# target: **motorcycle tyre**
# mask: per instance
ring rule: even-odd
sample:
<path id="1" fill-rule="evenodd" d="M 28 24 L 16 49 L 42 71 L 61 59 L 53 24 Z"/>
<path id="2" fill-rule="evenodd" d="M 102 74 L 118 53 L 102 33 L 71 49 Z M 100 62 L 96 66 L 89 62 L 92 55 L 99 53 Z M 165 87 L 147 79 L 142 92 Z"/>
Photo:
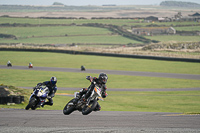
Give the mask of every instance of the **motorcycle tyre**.
<path id="1" fill-rule="evenodd" d="M 32 110 L 35 110 L 37 108 L 35 107 L 31 107 Z"/>
<path id="2" fill-rule="evenodd" d="M 97 105 L 97 100 L 93 100 L 95 101 L 92 101 L 92 105 L 91 108 L 85 111 L 85 110 L 87 107 L 88 106 L 83 107 L 82 112 L 83 115 L 87 115 L 93 111 Z"/>
<path id="3" fill-rule="evenodd" d="M 70 114 L 75 110 L 75 106 L 72 106 L 66 110 L 67 107 L 69 103 L 73 102 L 75 100 L 73 99 L 69 101 L 66 105 L 63 110 L 63 114 L 65 115 L 69 115 Z"/>
<path id="4" fill-rule="evenodd" d="M 29 102 L 29 103 L 26 107 L 26 108 L 24 109 L 29 110 L 29 108 L 36 108 L 34 107 L 33 106 L 35 102 L 35 98 L 33 97 L 32 97 Z"/>

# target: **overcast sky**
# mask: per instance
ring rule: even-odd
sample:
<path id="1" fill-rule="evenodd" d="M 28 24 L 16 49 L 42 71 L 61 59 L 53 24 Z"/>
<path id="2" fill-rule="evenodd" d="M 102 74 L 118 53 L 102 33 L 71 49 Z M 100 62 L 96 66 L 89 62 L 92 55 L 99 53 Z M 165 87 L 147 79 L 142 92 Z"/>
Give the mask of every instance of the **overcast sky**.
<path id="1" fill-rule="evenodd" d="M 159 5 L 162 1 L 166 1 L 164 0 L 0 0 L 0 5 L 33 5 L 51 5 L 55 2 L 59 2 L 64 4 L 65 5 L 73 5 L 77 6 L 90 5 L 103 5 L 108 4 L 125 5 Z M 179 1 L 192 2 L 199 3 L 200 5 L 200 0 L 172 0 L 175 1 Z"/>

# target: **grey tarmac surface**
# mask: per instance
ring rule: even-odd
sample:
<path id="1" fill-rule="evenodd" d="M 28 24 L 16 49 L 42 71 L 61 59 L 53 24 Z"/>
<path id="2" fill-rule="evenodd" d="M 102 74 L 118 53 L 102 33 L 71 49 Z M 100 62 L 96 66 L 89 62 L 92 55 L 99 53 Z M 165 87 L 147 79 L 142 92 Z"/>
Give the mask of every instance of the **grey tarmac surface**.
<path id="1" fill-rule="evenodd" d="M 189 132 L 193 132 L 195 133 L 200 132 L 200 115 L 187 115 L 176 113 L 166 113 L 144 112 L 129 112 L 111 111 L 107 111 L 93 112 L 86 116 L 82 115 L 80 112 L 76 111 L 69 115 L 63 115 L 62 110 L 34 110 L 6 109 L 0 109 L 0 133 L 8 133 L 12 132 L 16 133 L 29 132 L 40 132 L 44 133 L 48 132 L 69 133 L 97 133 L 122 133 L 143 132 L 141 133 L 148 132 L 185 132 L 185 133 Z"/>
<path id="2" fill-rule="evenodd" d="M 47 67 L 34 67 L 33 69 L 29 69 L 28 66 L 18 66 L 8 67 L 4 65 L 0 65 L 0 69 L 11 69 L 28 70 L 33 70 L 48 71 L 52 71 L 65 72 L 69 72 L 86 73 L 99 73 L 104 72 L 108 74 L 121 75 L 137 76 L 154 77 L 172 78 L 187 79 L 191 79 L 200 80 L 200 75 L 186 74 L 182 74 L 166 73 L 147 72 L 130 71 L 126 71 L 110 70 L 102 70 L 92 69 L 88 69 L 85 71 L 81 71 L 80 69 L 76 68 L 63 68 Z"/>

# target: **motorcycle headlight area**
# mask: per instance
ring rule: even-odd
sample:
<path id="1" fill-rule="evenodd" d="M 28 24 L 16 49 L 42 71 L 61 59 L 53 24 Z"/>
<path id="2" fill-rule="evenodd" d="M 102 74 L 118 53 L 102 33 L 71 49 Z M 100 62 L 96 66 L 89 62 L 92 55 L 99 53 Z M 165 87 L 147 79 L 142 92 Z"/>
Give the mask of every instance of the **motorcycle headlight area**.
<path id="1" fill-rule="evenodd" d="M 37 96 L 39 97 L 42 96 L 43 93 L 42 92 L 38 92 Z"/>

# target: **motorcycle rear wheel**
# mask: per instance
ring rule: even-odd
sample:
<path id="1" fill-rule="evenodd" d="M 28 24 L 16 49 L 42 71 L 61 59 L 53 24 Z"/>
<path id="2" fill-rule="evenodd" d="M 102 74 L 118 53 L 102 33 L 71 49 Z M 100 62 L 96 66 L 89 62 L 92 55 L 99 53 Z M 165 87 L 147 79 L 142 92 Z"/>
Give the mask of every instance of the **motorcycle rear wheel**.
<path id="1" fill-rule="evenodd" d="M 89 106 L 87 106 L 83 107 L 82 112 L 83 115 L 87 115 L 93 111 L 97 105 L 97 100 L 93 100 L 95 101 L 91 101 L 89 104 Z"/>
<path id="2" fill-rule="evenodd" d="M 69 101 L 66 105 L 63 110 L 63 114 L 65 115 L 69 115 L 70 114 L 75 110 L 75 106 L 73 105 L 74 106 L 69 106 L 69 103 L 71 103 L 75 100 L 73 99 Z"/>

